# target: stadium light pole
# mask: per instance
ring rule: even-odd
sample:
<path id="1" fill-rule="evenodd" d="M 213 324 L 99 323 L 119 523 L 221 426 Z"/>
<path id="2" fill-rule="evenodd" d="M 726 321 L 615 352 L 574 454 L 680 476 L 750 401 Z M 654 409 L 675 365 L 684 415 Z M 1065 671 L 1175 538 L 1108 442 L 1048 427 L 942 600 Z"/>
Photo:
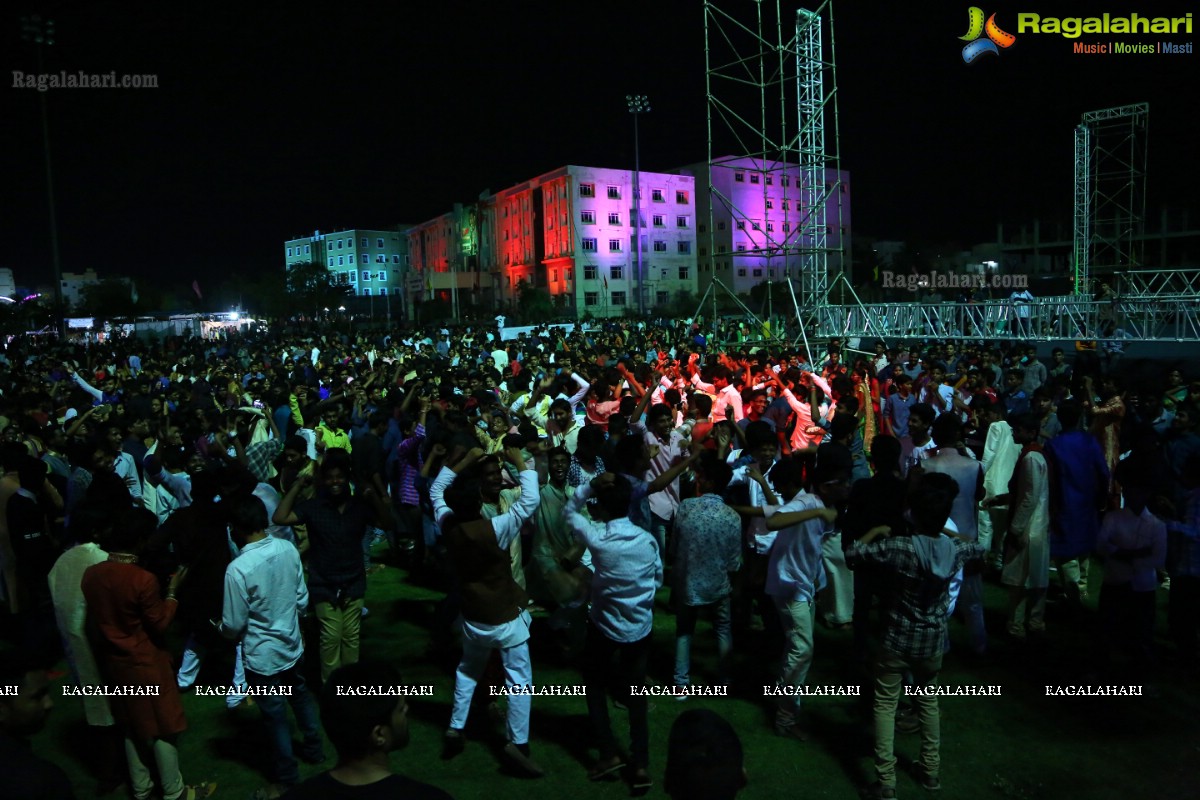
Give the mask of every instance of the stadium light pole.
<path id="1" fill-rule="evenodd" d="M 634 218 L 635 234 L 633 246 L 636 254 L 636 260 L 638 304 L 639 314 L 644 316 L 646 311 L 643 287 L 644 282 L 640 231 L 641 227 L 640 204 L 640 161 L 638 123 L 638 116 L 642 113 L 649 113 L 651 109 L 648 97 L 644 95 L 626 95 L 627 106 L 634 119 L 635 159 L 634 182 L 633 190 L 634 196 Z"/>
<path id="2" fill-rule="evenodd" d="M 62 279 L 50 144 L 46 95 L 44 91 L 38 93 L 41 117 L 51 240 L 52 269 L 55 283 L 53 316 L 58 334 L 65 338 L 66 334 Z M 36 15 L 21 18 L 21 40 L 33 43 L 36 47 L 39 74 L 44 73 L 44 48 L 55 44 L 55 24 L 53 20 L 43 18 Z"/>

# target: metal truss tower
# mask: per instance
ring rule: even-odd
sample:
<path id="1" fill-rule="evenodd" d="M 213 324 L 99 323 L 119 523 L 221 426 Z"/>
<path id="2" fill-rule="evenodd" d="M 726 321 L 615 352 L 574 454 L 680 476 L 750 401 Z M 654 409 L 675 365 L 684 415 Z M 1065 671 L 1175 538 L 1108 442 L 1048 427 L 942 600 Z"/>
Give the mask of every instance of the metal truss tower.
<path id="1" fill-rule="evenodd" d="M 1092 275 L 1106 275 L 1139 269 L 1143 266 L 1146 183 L 1148 103 L 1139 103 L 1084 113 L 1075 131 L 1074 252 L 1075 294 L 1089 294 Z"/>
<path id="2" fill-rule="evenodd" d="M 782 199 L 782 225 L 774 231 L 771 225 L 750 224 L 738 232 L 753 244 L 744 254 L 783 268 L 782 275 L 799 277 L 797 305 L 803 319 L 815 324 L 826 316 L 820 312 L 829 305 L 831 260 L 839 270 L 846 263 L 843 251 L 835 51 L 831 0 L 826 0 L 815 10 L 784 11 L 778 0 L 754 0 L 751 21 L 748 0 L 725 0 L 739 12 L 734 15 L 705 0 L 706 78 L 708 137 L 709 231 L 714 231 L 719 210 L 722 219 L 755 220 L 755 209 L 771 208 L 769 196 Z M 734 189 L 733 173 L 749 169 L 764 174 L 761 196 L 755 203 Z M 831 246 L 830 231 L 840 233 Z M 710 255 L 710 268 L 716 273 L 716 262 Z"/>

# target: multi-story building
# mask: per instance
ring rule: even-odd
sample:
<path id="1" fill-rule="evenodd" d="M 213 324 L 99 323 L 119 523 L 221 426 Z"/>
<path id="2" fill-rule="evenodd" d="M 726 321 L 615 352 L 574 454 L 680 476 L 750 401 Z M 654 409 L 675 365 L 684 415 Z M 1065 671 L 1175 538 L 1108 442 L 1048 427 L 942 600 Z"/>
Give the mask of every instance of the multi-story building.
<path id="1" fill-rule="evenodd" d="M 61 272 L 61 285 L 62 301 L 66 309 L 76 306 L 84 300 L 84 289 L 88 286 L 101 284 L 101 279 L 94 270 L 90 268 L 81 273 Z M 127 283 L 129 279 L 124 279 Z"/>
<path id="2" fill-rule="evenodd" d="M 737 294 L 748 293 L 753 286 L 766 280 L 798 279 L 804 250 L 816 247 L 812 230 L 806 230 L 803 208 L 806 194 L 799 165 L 731 157 L 721 159 L 711 174 L 716 197 L 708 191 L 709 169 L 707 161 L 680 168 L 679 173 L 693 177 L 702 190 L 697 192 L 700 286 L 704 290 L 714 277 Z M 824 247 L 831 282 L 850 261 L 850 193 L 849 172 L 825 170 Z"/>
<path id="3" fill-rule="evenodd" d="M 697 289 L 696 207 L 695 180 L 689 175 L 640 172 L 641 199 L 635 201 L 633 171 L 568 165 L 482 198 L 478 202 L 412 228 L 408 233 L 413 262 L 412 288 L 424 287 L 426 296 L 449 300 L 456 285 L 461 306 L 463 291 L 472 291 L 472 302 L 508 312 L 518 307 L 522 283 L 546 291 L 564 316 L 619 316 L 637 313 L 639 288 L 647 311 L 694 297 Z"/>
<path id="4" fill-rule="evenodd" d="M 408 239 L 403 232 L 409 226 L 397 226 L 391 230 L 352 229 L 322 234 L 318 230 L 311 236 L 285 242 L 285 268 L 290 269 L 297 265 L 310 262 L 324 265 L 340 284 L 351 286 L 357 296 L 384 296 L 402 293 L 403 275 L 408 265 Z"/>

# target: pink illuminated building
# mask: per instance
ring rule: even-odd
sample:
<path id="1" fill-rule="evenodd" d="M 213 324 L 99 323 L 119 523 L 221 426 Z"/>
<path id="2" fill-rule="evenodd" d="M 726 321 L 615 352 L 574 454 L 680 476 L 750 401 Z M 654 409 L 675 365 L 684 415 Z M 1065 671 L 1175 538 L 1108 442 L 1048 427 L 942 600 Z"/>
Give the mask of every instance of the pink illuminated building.
<path id="1" fill-rule="evenodd" d="M 806 198 L 814 195 L 804 191 L 800 168 L 793 164 L 730 157 L 721 159 L 711 172 L 716 196 L 710 223 L 710 192 L 700 191 L 697 202 L 700 290 L 704 290 L 714 277 L 738 294 L 744 294 L 761 281 L 798 279 L 804 249 L 814 247 L 815 232 L 806 225 Z M 848 261 L 850 250 L 850 191 L 849 172 L 825 170 L 825 186 L 816 189 L 824 199 L 824 248 L 831 280 Z M 705 187 L 710 170 L 706 161 L 681 168 L 680 173 L 694 177 L 698 186 Z"/>

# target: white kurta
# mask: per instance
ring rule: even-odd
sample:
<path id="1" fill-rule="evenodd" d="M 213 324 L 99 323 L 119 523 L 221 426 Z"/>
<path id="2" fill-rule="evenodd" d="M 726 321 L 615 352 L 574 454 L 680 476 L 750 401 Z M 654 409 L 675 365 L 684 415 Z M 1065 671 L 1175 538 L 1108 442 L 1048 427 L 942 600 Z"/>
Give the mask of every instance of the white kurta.
<path id="1" fill-rule="evenodd" d="M 1049 538 L 1049 491 L 1047 462 L 1041 453 L 1035 451 L 1027 454 L 1019 467 L 1021 474 L 1015 495 L 1010 498 L 1011 519 L 1009 536 L 1027 534 L 1027 544 L 1020 551 L 1007 552 L 1001 581 L 1008 586 L 1023 586 L 1028 589 L 1045 589 L 1049 584 L 1050 547 Z"/>
<path id="2" fill-rule="evenodd" d="M 48 578 L 58 628 L 62 637 L 66 655 L 78 685 L 99 685 L 103 684 L 96 660 L 86 636 L 86 604 L 81 588 L 82 575 L 89 567 L 107 560 L 109 555 L 94 542 L 73 547 L 60 556 L 49 573 Z M 114 722 L 107 699 L 101 696 L 84 696 L 83 701 L 87 724 L 94 726 L 112 726 Z"/>

